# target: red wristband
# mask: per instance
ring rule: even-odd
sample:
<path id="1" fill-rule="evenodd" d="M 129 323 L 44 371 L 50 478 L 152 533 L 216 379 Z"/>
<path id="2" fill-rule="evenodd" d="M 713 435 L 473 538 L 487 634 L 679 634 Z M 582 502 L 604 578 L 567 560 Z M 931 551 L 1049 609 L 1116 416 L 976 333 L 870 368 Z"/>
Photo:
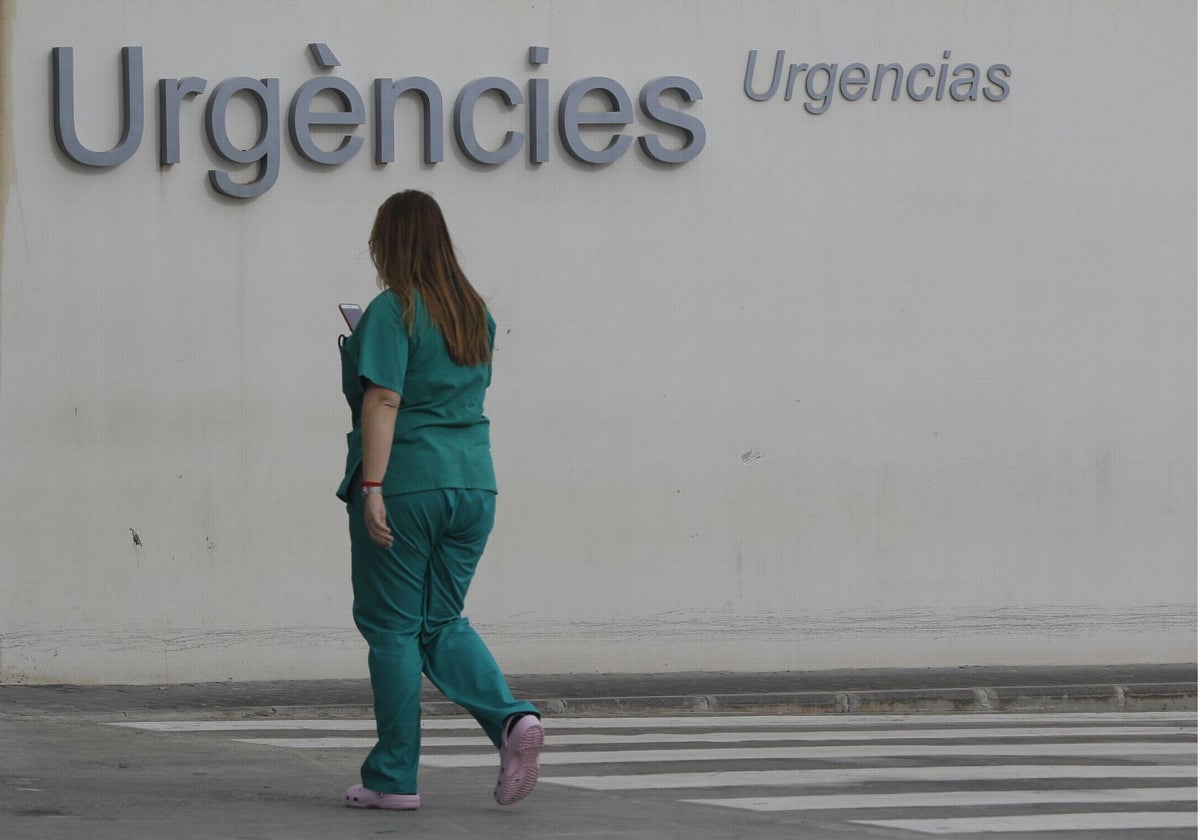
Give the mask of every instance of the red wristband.
<path id="1" fill-rule="evenodd" d="M 382 482 L 363 481 L 359 484 L 364 487 L 382 487 Z"/>

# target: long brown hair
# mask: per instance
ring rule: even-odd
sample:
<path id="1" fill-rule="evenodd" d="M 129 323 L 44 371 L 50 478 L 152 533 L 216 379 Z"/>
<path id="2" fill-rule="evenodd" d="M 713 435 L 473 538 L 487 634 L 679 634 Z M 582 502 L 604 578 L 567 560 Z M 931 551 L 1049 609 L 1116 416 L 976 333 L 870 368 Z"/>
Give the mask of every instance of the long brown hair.
<path id="1" fill-rule="evenodd" d="M 489 363 L 491 355 L 486 306 L 459 265 L 442 211 L 431 195 L 415 190 L 408 190 L 391 195 L 379 208 L 369 239 L 370 254 L 377 269 L 381 288 L 390 289 L 402 300 L 404 317 L 410 333 L 413 327 L 414 313 L 413 289 L 419 292 L 432 322 L 442 333 L 451 358 L 459 365 L 474 366 Z"/>

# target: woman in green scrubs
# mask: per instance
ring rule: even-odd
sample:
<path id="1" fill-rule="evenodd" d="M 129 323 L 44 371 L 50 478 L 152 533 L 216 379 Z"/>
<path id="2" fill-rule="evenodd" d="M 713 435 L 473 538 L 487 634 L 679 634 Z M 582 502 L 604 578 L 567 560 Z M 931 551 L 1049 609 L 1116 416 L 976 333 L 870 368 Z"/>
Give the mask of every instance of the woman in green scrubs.
<path id="1" fill-rule="evenodd" d="M 346 791 L 347 807 L 410 810 L 418 808 L 421 672 L 449 699 L 468 710 L 500 751 L 501 769 L 494 796 L 502 806 L 527 797 L 537 782 L 543 734 L 539 713 L 531 703 L 515 701 L 498 665 L 461 610 L 493 524 L 496 489 L 483 396 L 490 381 L 495 322 L 459 266 L 442 212 L 432 197 L 416 190 L 391 195 L 380 207 L 368 242 L 382 290 L 341 347 L 342 387 L 353 414 L 345 474 L 338 492 L 349 510 L 355 622 L 367 642 L 378 742 L 361 767 L 361 783 Z"/>

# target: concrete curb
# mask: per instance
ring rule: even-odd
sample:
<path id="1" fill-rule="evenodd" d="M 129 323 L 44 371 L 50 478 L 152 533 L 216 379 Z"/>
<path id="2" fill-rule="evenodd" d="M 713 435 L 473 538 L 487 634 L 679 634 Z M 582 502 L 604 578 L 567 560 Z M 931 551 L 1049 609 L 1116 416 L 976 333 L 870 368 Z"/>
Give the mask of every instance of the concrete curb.
<path id="1" fill-rule="evenodd" d="M 1156 683 L 1152 684 L 1023 686 L 968 688 L 717 694 L 532 699 L 546 717 L 744 714 L 790 714 L 801 715 L 1074 712 L 1193 712 L 1197 710 L 1197 683 Z M 370 705 L 344 704 L 225 708 L 220 713 L 231 717 L 372 717 Z M 464 709 L 448 701 L 423 701 L 422 713 L 429 717 L 466 715 Z"/>

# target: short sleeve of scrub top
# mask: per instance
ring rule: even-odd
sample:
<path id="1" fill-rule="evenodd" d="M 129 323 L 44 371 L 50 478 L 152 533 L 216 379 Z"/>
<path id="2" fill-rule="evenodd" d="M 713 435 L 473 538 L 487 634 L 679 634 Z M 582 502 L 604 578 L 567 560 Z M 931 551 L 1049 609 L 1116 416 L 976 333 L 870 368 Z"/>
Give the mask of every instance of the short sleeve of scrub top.
<path id="1" fill-rule="evenodd" d="M 409 359 L 409 338 L 405 330 L 398 300 L 391 294 L 383 294 L 376 298 L 368 308 L 355 331 L 354 342 L 358 357 L 357 372 L 365 392 L 367 381 L 381 387 L 403 394 Z"/>

